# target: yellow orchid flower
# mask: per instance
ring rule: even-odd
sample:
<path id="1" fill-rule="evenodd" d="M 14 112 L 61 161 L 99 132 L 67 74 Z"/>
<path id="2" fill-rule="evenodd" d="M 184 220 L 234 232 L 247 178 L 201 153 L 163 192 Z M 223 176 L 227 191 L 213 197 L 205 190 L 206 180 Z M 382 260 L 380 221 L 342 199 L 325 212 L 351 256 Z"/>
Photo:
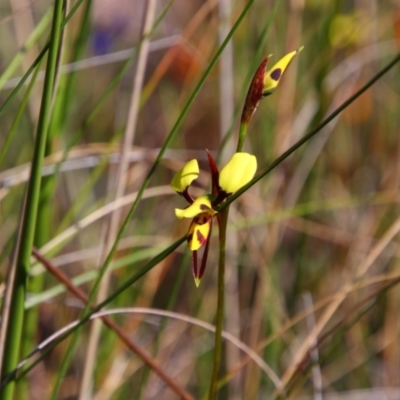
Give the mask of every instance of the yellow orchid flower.
<path id="1" fill-rule="evenodd" d="M 175 214 L 178 219 L 191 218 L 192 220 L 187 235 L 187 239 L 189 247 L 192 252 L 192 269 L 196 286 L 199 285 L 205 269 L 211 234 L 213 217 L 217 214 L 216 207 L 221 204 L 232 194 L 248 183 L 254 177 L 257 167 L 257 161 L 254 155 L 242 152 L 235 153 L 225 166 L 219 173 L 214 160 L 209 152 L 207 152 L 210 168 L 212 180 L 212 193 L 193 199 L 188 191 L 191 183 L 198 177 L 199 173 L 197 160 L 191 160 L 179 171 L 175 175 L 171 183 L 172 188 L 189 202 L 189 206 L 184 209 L 175 209 Z M 205 246 L 200 268 L 198 266 L 197 253 L 203 246 Z"/>

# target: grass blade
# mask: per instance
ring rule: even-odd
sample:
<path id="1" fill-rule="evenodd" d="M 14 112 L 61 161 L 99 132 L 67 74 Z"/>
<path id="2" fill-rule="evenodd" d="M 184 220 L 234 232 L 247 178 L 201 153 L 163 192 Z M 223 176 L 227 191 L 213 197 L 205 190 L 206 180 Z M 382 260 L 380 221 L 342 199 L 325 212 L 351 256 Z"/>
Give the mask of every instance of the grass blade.
<path id="1" fill-rule="evenodd" d="M 46 73 L 39 119 L 38 124 L 31 173 L 28 188 L 19 248 L 17 252 L 17 258 L 8 329 L 7 330 L 5 351 L 2 370 L 2 377 L 7 376 L 17 365 L 19 356 L 24 316 L 24 306 L 27 280 L 30 267 L 30 260 L 34 236 L 40 191 L 42 165 L 49 122 L 55 72 L 61 34 L 63 0 L 57 0 L 55 4 Z M 15 382 L 11 380 L 1 393 L 1 400 L 12 400 Z"/>

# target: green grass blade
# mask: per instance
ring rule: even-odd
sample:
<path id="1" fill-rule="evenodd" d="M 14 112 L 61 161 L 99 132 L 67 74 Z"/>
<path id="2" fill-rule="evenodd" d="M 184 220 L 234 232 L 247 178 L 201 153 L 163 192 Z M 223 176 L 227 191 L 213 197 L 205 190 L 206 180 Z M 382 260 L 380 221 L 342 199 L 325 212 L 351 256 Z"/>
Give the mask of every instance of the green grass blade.
<path id="1" fill-rule="evenodd" d="M 55 4 L 46 73 L 41 106 L 38 124 L 30 178 L 28 186 L 26 203 L 23 220 L 20 245 L 17 254 L 16 272 L 14 281 L 9 322 L 6 338 L 6 342 L 2 373 L 3 378 L 9 374 L 17 365 L 19 356 L 24 316 L 24 307 L 27 279 L 30 267 L 30 261 L 35 229 L 40 190 L 42 165 L 50 116 L 52 93 L 61 33 L 62 13 L 63 0 L 57 0 Z M 1 400 L 11 400 L 13 396 L 15 381 L 10 381 L 0 394 Z"/>

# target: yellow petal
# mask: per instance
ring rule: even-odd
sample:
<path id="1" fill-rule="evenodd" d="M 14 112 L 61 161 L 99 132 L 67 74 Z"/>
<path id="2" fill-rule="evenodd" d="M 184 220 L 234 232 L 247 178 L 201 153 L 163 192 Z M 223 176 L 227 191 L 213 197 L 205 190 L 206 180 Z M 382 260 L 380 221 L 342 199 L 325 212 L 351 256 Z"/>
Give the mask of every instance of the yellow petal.
<path id="1" fill-rule="evenodd" d="M 295 55 L 302 51 L 303 46 L 297 50 L 290 53 L 286 55 L 282 58 L 269 70 L 265 73 L 264 80 L 263 96 L 266 96 L 270 94 L 275 90 L 278 85 L 281 78 Z"/>
<path id="2" fill-rule="evenodd" d="M 221 170 L 219 178 L 219 185 L 227 194 L 231 194 L 235 192 L 245 185 L 254 177 L 257 167 L 257 162 L 256 157 L 250 154 L 242 152 L 237 152 L 233 156 L 223 169 Z"/>
<path id="3" fill-rule="evenodd" d="M 211 215 L 215 215 L 215 211 L 212 208 L 211 202 L 209 196 L 201 196 L 195 200 L 192 204 L 185 209 L 175 209 L 176 217 L 180 219 L 185 218 L 193 218 L 198 215 L 202 213 L 207 213 Z"/>
<path id="4" fill-rule="evenodd" d="M 183 192 L 199 175 L 199 168 L 197 160 L 193 159 L 185 164 L 183 168 L 176 173 L 171 182 L 171 186 L 173 190 L 179 193 Z"/>
<path id="5" fill-rule="evenodd" d="M 192 252 L 197 250 L 206 243 L 210 232 L 210 223 L 213 216 L 208 213 L 203 213 L 196 216 L 193 220 L 189 228 L 187 236 L 189 247 Z"/>

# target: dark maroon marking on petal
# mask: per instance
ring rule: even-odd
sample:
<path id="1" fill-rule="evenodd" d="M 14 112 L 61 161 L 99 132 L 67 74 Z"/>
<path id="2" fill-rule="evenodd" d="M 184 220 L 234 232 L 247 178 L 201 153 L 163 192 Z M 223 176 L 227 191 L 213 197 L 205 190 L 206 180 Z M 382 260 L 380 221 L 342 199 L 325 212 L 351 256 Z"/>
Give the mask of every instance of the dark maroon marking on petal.
<path id="1" fill-rule="evenodd" d="M 205 225 L 203 224 L 208 223 L 211 217 L 212 216 L 206 213 L 201 213 L 203 214 L 199 214 L 194 220 L 197 225 Z"/>
<path id="2" fill-rule="evenodd" d="M 201 245 L 204 245 L 206 243 L 206 239 L 207 240 L 199 230 L 196 231 L 197 238 Z"/>
<path id="3" fill-rule="evenodd" d="M 251 118 L 257 107 L 259 102 L 263 96 L 264 78 L 269 57 L 266 57 L 263 61 L 257 70 L 254 76 L 248 91 L 243 110 L 241 118 L 241 124 L 248 124 Z"/>
<path id="4" fill-rule="evenodd" d="M 202 278 L 206 267 L 206 263 L 207 261 L 209 248 L 212 230 L 212 218 L 210 221 L 210 229 L 206 244 L 205 248 L 201 262 L 199 273 L 199 279 L 201 279 Z"/>
<path id="5" fill-rule="evenodd" d="M 190 243 L 191 242 L 193 238 L 193 234 L 191 233 L 187 235 L 187 242 Z"/>
<path id="6" fill-rule="evenodd" d="M 278 69 L 277 69 L 273 71 L 272 71 L 270 75 L 273 80 L 278 81 L 280 79 L 282 71 L 279 67 Z"/>
<path id="7" fill-rule="evenodd" d="M 200 204 L 199 208 L 201 209 L 199 210 L 205 211 L 210 210 L 210 207 L 205 204 Z"/>

